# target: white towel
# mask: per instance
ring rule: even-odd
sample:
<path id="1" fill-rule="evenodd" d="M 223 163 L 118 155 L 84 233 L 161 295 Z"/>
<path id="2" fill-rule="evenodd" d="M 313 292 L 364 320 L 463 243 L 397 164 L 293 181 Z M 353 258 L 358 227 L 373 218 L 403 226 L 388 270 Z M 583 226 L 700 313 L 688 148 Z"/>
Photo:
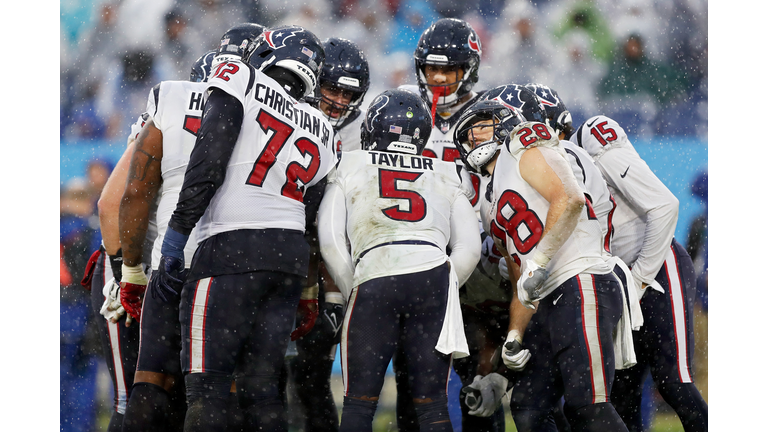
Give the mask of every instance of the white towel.
<path id="1" fill-rule="evenodd" d="M 447 355 L 453 355 L 453 358 L 463 358 L 469 356 L 469 350 L 464 329 L 459 296 L 459 288 L 458 277 L 449 258 L 448 259 L 450 267 L 449 288 L 446 311 L 440 335 L 435 348 L 440 352 Z"/>
<path id="2" fill-rule="evenodd" d="M 628 268 L 624 262 L 617 257 L 613 257 L 608 261 L 612 267 L 617 265 L 622 269 L 626 276 L 627 282 L 627 287 L 624 286 L 620 278 L 616 277 L 620 285 L 622 296 L 622 314 L 613 334 L 613 340 L 615 359 L 615 369 L 619 370 L 628 368 L 634 366 L 637 362 L 633 342 L 632 331 L 637 323 L 637 330 L 642 324 L 642 315 L 636 293 L 634 291 L 634 280 Z"/>

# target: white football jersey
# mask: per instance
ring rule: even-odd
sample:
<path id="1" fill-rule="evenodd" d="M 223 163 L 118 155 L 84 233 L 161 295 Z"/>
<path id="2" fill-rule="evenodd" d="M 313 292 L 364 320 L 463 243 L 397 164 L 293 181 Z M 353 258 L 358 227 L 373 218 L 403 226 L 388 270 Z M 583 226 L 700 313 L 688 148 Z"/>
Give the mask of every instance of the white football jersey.
<path id="1" fill-rule="evenodd" d="M 454 165 L 423 156 L 384 152 L 358 150 L 344 153 L 338 165 L 332 182 L 343 192 L 346 210 L 346 232 L 350 243 L 352 259 L 355 265 L 353 287 L 373 278 L 428 270 L 444 263 L 447 257 L 446 249 L 451 238 L 451 223 L 462 223 L 456 220 L 455 207 L 458 201 L 463 200 L 469 220 L 463 223 L 477 224 L 466 197 L 460 187 L 461 181 Z M 466 279 L 467 274 L 459 274 L 459 279 Z M 321 218 L 325 209 L 321 208 Z"/>
<path id="2" fill-rule="evenodd" d="M 675 231 L 678 215 L 679 201 L 656 176 L 635 150 L 623 128 L 615 121 L 605 116 L 599 115 L 588 119 L 577 131 L 575 135 L 576 143 L 590 154 L 600 170 L 617 205 L 613 220 L 615 231 L 612 242 L 612 254 L 622 259 L 632 270 L 633 276 L 647 284 L 651 284 L 662 265 Z"/>
<path id="3" fill-rule="evenodd" d="M 603 238 L 603 251 L 611 254 L 611 241 L 614 229 L 613 220 L 616 204 L 600 171 L 588 153 L 582 148 L 567 140 L 559 141 L 563 146 L 575 177 L 582 188 L 587 199 L 586 204 L 600 222 Z"/>
<path id="4" fill-rule="evenodd" d="M 526 261 L 535 251 L 543 232 L 550 203 L 524 180 L 520 172 L 519 163 L 524 151 L 534 147 L 547 147 L 557 151 L 567 160 L 565 151 L 553 129 L 540 122 L 525 122 L 515 128 L 499 153 L 492 178 L 492 185 L 490 205 L 483 205 L 483 226 L 496 237 L 503 240 L 512 259 L 521 266 L 521 271 L 526 272 Z M 596 216 L 590 213 L 590 207 L 585 205 L 575 229 L 569 238 L 552 258 L 547 267 L 549 275 L 542 288 L 543 298 L 568 279 L 580 273 L 606 274 L 612 271 L 603 253 L 603 236 L 600 224 Z"/>
<path id="5" fill-rule="evenodd" d="M 201 241 L 219 233 L 242 229 L 275 229 L 305 230 L 305 208 L 303 201 L 305 190 L 323 179 L 337 162 L 332 142 L 333 130 L 325 116 L 307 103 L 295 100 L 274 80 L 246 63 L 234 60 L 222 63 L 215 67 L 208 82 L 209 89 L 219 88 L 242 102 L 244 114 L 242 126 L 226 170 L 224 182 L 216 192 L 199 223 Z"/>
<path id="6" fill-rule="evenodd" d="M 162 183 L 158 195 L 156 221 L 158 229 L 152 252 L 152 267 L 156 270 L 160 261 L 162 244 L 169 221 L 177 204 L 191 152 L 195 144 L 201 120 L 204 94 L 208 84 L 185 81 L 163 81 L 150 91 L 147 106 L 147 112 L 163 136 L 163 154 L 161 162 Z M 192 258 L 197 247 L 197 235 L 200 229 L 194 228 L 184 249 L 185 267 L 190 268 Z"/>
<path id="7" fill-rule="evenodd" d="M 365 112 L 361 112 L 359 116 L 351 122 L 342 128 L 336 131 L 335 142 L 336 142 L 335 147 L 338 154 L 354 150 L 361 150 L 361 125 L 365 118 Z"/>

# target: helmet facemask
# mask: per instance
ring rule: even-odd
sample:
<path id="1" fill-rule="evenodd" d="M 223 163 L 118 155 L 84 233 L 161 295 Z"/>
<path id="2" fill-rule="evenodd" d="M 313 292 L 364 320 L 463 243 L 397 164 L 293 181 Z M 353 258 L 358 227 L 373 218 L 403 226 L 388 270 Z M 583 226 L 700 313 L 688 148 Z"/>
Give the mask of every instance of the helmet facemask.
<path id="1" fill-rule="evenodd" d="M 364 92 L 351 90 L 328 81 L 323 81 L 320 86 L 317 107 L 329 121 L 334 128 L 340 128 L 341 126 L 352 113 L 359 111 L 359 107 L 363 100 Z M 350 102 L 346 104 L 337 102 L 326 96 L 324 92 L 329 92 L 337 97 L 339 93 L 351 94 Z M 337 117 L 325 112 L 320 106 L 321 103 L 325 103 L 332 112 L 339 112 Z"/>

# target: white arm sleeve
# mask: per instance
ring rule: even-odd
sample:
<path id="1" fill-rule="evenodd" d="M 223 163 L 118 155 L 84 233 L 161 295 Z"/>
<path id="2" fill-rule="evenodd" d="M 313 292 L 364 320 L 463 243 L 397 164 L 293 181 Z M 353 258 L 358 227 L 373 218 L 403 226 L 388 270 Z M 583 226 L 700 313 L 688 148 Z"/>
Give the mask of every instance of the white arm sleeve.
<path id="1" fill-rule="evenodd" d="M 351 292 L 354 274 L 354 266 L 351 254 L 347 249 L 346 232 L 346 217 L 345 198 L 341 187 L 335 182 L 330 182 L 327 187 L 318 212 L 318 231 L 320 250 L 327 269 L 347 301 Z"/>
<path id="2" fill-rule="evenodd" d="M 451 229 L 450 239 L 448 245 L 451 250 L 450 258 L 459 281 L 459 286 L 464 285 L 480 260 L 481 252 L 481 239 L 479 230 L 477 228 L 477 217 L 475 211 L 466 197 L 460 191 L 455 198 L 452 206 L 450 223 Z"/>
<path id="3" fill-rule="evenodd" d="M 639 213 L 647 215 L 643 241 L 641 252 L 632 267 L 632 275 L 643 283 L 649 284 L 654 280 L 664 261 L 666 255 L 665 251 L 670 246 L 678 220 L 679 201 L 656 176 L 633 148 L 614 148 L 605 152 L 597 161 L 606 181 L 622 194 L 630 205 Z"/>

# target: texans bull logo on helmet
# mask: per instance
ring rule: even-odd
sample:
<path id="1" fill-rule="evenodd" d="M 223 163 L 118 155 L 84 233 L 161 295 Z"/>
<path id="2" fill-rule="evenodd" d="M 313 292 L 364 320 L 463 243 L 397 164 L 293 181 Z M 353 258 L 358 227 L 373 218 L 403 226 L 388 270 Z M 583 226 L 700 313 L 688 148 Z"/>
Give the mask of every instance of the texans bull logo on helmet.
<path id="1" fill-rule="evenodd" d="M 480 40 L 474 32 L 472 32 L 468 37 L 468 44 L 471 50 L 472 50 L 478 53 L 478 55 L 482 55 L 482 51 L 481 44 Z"/>
<path id="2" fill-rule="evenodd" d="M 296 31 L 285 32 L 287 31 L 266 31 L 264 33 L 264 37 L 269 46 L 274 49 L 285 47 L 285 40 L 291 37 L 295 36 Z"/>

